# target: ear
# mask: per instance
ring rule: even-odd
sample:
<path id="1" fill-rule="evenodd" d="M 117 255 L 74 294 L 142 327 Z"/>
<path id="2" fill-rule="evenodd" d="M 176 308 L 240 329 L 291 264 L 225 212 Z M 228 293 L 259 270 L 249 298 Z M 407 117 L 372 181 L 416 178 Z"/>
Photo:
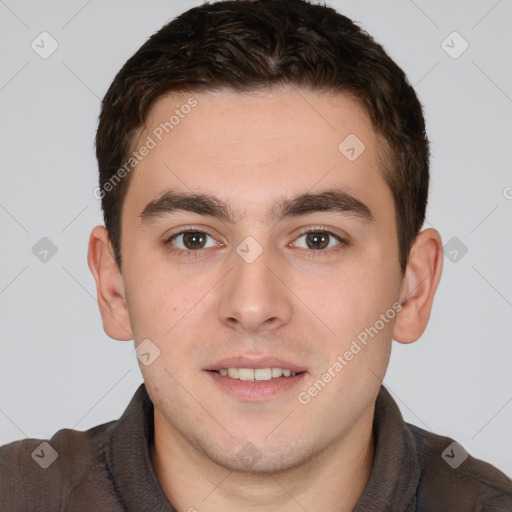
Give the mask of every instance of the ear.
<path id="1" fill-rule="evenodd" d="M 125 341 L 133 339 L 133 335 L 125 299 L 124 281 L 115 259 L 113 249 L 109 239 L 108 232 L 104 226 L 96 226 L 91 232 L 88 251 L 88 265 L 95 279 L 97 288 L 97 299 L 102 319 L 104 330 L 108 336 L 114 339 Z"/>
<path id="2" fill-rule="evenodd" d="M 393 339 L 401 343 L 410 343 L 416 341 L 423 333 L 428 323 L 436 290 L 441 277 L 443 262 L 443 254 L 442 241 L 438 232 L 433 229 L 426 229 L 419 233 L 411 249 L 401 289 L 400 298 L 402 309 L 398 314 L 393 333 Z"/>

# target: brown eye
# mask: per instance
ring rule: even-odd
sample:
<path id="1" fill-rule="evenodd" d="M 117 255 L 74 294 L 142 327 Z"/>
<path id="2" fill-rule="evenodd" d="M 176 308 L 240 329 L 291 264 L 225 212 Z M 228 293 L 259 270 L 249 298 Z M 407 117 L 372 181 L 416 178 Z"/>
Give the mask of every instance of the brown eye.
<path id="1" fill-rule="evenodd" d="M 197 232 L 190 232 L 183 234 L 183 243 L 186 248 L 191 250 L 199 248 L 203 248 L 206 238 L 203 233 Z"/>
<path id="2" fill-rule="evenodd" d="M 342 243 L 342 239 L 334 234 L 327 231 L 311 231 L 303 234 L 296 239 L 299 240 L 303 239 L 305 241 L 301 244 L 297 244 L 298 246 L 303 248 L 308 249 L 315 251 L 322 250 L 338 245 Z"/>
<path id="3" fill-rule="evenodd" d="M 173 245 L 183 251 L 195 251 L 215 246 L 215 240 L 209 235 L 203 232 L 197 231 L 183 231 L 172 236 L 168 241 L 168 243 Z M 210 237 L 211 242 L 207 241 Z"/>
<path id="4" fill-rule="evenodd" d="M 306 242 L 309 248 L 314 250 L 327 248 L 329 241 L 330 235 L 324 233 L 320 233 L 308 233 L 306 236 Z"/>

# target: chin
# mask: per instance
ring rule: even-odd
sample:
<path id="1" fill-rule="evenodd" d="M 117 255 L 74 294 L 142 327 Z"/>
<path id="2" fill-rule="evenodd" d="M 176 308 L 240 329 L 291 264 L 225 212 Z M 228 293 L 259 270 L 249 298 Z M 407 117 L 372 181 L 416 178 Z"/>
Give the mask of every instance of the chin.
<path id="1" fill-rule="evenodd" d="M 227 470 L 237 473 L 257 476 L 284 473 L 303 465 L 310 459 L 314 458 L 314 447 L 298 446 L 297 442 L 291 444 L 289 436 L 288 441 L 277 444 L 266 442 L 262 439 L 253 443 L 249 441 L 240 443 L 232 442 L 221 451 L 218 443 L 215 447 L 209 446 L 197 446 L 211 461 Z"/>

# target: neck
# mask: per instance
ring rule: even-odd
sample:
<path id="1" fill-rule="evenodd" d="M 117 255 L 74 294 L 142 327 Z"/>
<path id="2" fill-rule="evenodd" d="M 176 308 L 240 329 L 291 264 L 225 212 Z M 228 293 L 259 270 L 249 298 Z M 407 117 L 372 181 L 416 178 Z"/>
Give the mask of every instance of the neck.
<path id="1" fill-rule="evenodd" d="M 279 474 L 251 474 L 234 472 L 221 467 L 195 448 L 168 426 L 155 410 L 155 436 L 150 448 L 150 455 L 155 472 L 166 497 L 178 512 L 222 512 L 236 510 L 294 512 L 302 510 L 322 510 L 336 512 L 352 512 L 367 485 L 372 469 L 375 449 L 372 429 L 374 409 L 373 405 L 360 417 L 358 422 L 341 438 L 316 455 L 313 459 Z"/>

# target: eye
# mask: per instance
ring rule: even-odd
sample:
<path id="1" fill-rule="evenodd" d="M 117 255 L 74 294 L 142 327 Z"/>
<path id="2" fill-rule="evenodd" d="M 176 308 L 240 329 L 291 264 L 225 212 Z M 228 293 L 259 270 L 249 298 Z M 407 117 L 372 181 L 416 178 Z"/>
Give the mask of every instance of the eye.
<path id="1" fill-rule="evenodd" d="M 182 251 L 195 251 L 216 246 L 216 241 L 211 236 L 204 232 L 198 231 L 183 231 L 170 237 L 166 243 L 174 246 L 178 248 L 177 252 Z M 207 238 L 211 239 L 210 245 L 207 245 Z M 176 250 L 173 247 L 172 250 Z"/>
<path id="2" fill-rule="evenodd" d="M 299 247 L 316 251 L 321 251 L 344 243 L 344 240 L 338 236 L 326 230 L 311 230 L 299 236 L 296 240 L 303 239 L 303 245 L 297 244 Z"/>

